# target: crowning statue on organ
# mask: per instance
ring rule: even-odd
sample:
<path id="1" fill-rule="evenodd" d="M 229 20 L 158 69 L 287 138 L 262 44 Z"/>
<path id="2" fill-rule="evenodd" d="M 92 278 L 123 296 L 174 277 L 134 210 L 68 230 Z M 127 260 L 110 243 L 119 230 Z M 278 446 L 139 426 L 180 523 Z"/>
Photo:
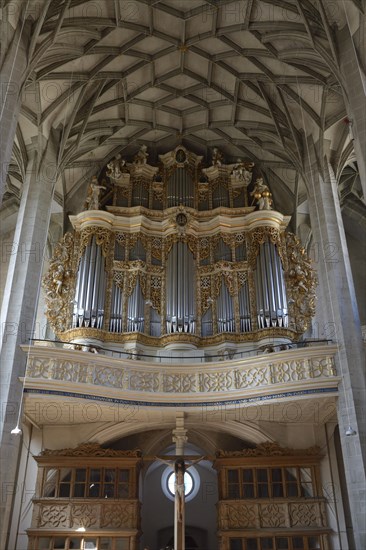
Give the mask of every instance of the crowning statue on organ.
<path id="1" fill-rule="evenodd" d="M 272 194 L 252 162 L 239 159 L 234 163 L 225 165 L 222 153 L 217 149 L 213 150 L 212 166 L 204 167 L 202 158 L 181 146 L 160 156 L 159 166 L 150 165 L 146 146 L 142 146 L 130 163 L 118 156 L 107 164 L 100 181 L 94 178 L 89 188 L 84 211 L 71 218 L 75 233 L 67 233 L 57 246 L 44 282 L 46 289 L 47 313 L 52 329 L 64 341 L 93 341 L 123 344 L 134 342 L 150 349 L 168 346 L 177 342 L 205 349 L 229 343 L 237 345 L 262 341 L 268 338 L 295 341 L 304 333 L 314 312 L 315 292 L 315 277 L 310 261 L 296 236 L 286 231 L 290 218 L 273 209 Z"/>

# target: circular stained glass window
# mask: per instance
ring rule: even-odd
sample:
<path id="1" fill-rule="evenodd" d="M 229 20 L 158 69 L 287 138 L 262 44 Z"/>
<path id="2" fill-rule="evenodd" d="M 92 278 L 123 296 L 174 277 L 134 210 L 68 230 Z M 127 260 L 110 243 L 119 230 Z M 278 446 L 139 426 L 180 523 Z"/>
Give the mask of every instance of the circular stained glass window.
<path id="1" fill-rule="evenodd" d="M 189 472 L 185 472 L 184 477 L 185 492 L 185 496 L 188 496 L 192 491 L 194 487 L 194 482 L 193 478 Z M 174 496 L 175 494 L 175 473 L 173 472 L 168 476 L 167 481 L 167 487 L 170 494 Z"/>

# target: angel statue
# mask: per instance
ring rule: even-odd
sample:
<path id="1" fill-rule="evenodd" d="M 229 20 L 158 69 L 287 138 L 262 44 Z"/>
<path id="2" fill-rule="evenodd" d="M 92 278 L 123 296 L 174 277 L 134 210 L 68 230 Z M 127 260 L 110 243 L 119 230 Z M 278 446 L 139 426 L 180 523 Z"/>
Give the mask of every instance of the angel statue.
<path id="1" fill-rule="evenodd" d="M 263 178 L 258 178 L 255 183 L 254 190 L 250 194 L 257 202 L 259 210 L 272 210 L 272 198 L 271 200 L 272 195 L 269 190 L 268 186 L 263 182 Z"/>
<path id="2" fill-rule="evenodd" d="M 212 161 L 212 165 L 215 166 L 221 166 L 223 163 L 223 155 L 221 151 L 216 147 L 213 148 Z"/>
<path id="3" fill-rule="evenodd" d="M 98 210 L 99 208 L 99 200 L 100 194 L 102 189 L 106 189 L 106 187 L 98 184 L 98 181 L 96 176 L 94 176 L 89 186 L 88 191 L 87 197 L 85 203 L 85 208 L 89 210 Z"/>

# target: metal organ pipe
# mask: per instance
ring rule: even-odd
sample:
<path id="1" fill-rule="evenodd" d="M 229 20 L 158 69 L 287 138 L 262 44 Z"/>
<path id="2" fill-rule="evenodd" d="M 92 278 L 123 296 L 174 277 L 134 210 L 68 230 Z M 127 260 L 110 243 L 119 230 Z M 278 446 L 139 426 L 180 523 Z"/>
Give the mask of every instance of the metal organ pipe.
<path id="1" fill-rule="evenodd" d="M 234 332 L 235 330 L 234 311 L 232 298 L 225 283 L 224 277 L 222 281 L 220 292 L 217 301 L 217 312 L 218 328 L 218 332 Z"/>
<path id="2" fill-rule="evenodd" d="M 100 247 L 96 245 L 95 263 L 94 276 L 92 289 L 91 296 L 92 296 L 91 303 L 91 323 L 92 329 L 96 327 L 97 316 L 98 302 L 98 295 L 100 280 L 100 275 L 101 254 Z"/>
<path id="3" fill-rule="evenodd" d="M 250 302 L 249 299 L 249 291 L 247 282 L 244 282 L 243 286 L 240 289 L 238 295 L 239 303 L 240 325 L 240 332 L 250 332 L 251 330 Z"/>
<path id="4" fill-rule="evenodd" d="M 127 326 L 127 330 L 131 332 L 144 332 L 144 302 L 141 290 L 139 279 L 138 278 L 135 287 L 128 301 Z"/>
<path id="5" fill-rule="evenodd" d="M 104 309 L 106 285 L 105 262 L 100 246 L 97 245 L 93 236 L 90 244 L 85 249 L 80 261 L 77 279 L 74 304 L 74 315 L 73 322 L 75 327 L 83 327 L 102 328 L 104 317 Z"/>
<path id="6" fill-rule="evenodd" d="M 264 328 L 282 326 L 288 326 L 287 307 L 287 303 L 283 271 L 281 261 L 278 254 L 276 246 L 269 242 L 261 244 L 257 258 L 255 278 L 258 324 L 259 328 Z"/>
<path id="7" fill-rule="evenodd" d="M 194 292 L 194 273 L 195 267 L 193 257 L 186 243 L 179 242 L 174 244 L 168 259 L 166 277 L 167 275 L 166 291 L 167 307 L 166 324 L 168 333 L 177 332 L 187 332 L 192 333 L 195 329 L 195 321 L 194 317 L 195 313 Z"/>
<path id="8" fill-rule="evenodd" d="M 193 207 L 194 203 L 194 184 L 188 172 L 183 168 L 177 168 L 170 178 L 168 182 L 167 194 L 168 202 L 168 207 L 183 205 L 186 206 Z"/>

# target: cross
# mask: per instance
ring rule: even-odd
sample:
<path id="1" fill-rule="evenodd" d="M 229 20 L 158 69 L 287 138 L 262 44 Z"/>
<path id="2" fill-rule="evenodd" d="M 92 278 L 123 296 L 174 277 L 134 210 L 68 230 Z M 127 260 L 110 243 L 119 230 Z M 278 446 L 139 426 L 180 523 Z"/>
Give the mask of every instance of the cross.
<path id="1" fill-rule="evenodd" d="M 187 430 L 184 429 L 184 417 L 183 413 L 177 413 L 176 422 L 176 428 L 173 432 L 173 440 L 176 444 L 176 455 L 169 456 L 170 460 L 167 460 L 166 457 L 155 457 L 160 461 L 169 465 L 175 472 L 174 529 L 174 550 L 185 550 L 185 498 L 184 475 L 187 469 L 196 463 L 204 459 L 204 456 L 196 458 L 183 456 L 184 444 L 187 440 L 186 434 Z M 189 464 L 185 461 L 188 459 Z"/>

